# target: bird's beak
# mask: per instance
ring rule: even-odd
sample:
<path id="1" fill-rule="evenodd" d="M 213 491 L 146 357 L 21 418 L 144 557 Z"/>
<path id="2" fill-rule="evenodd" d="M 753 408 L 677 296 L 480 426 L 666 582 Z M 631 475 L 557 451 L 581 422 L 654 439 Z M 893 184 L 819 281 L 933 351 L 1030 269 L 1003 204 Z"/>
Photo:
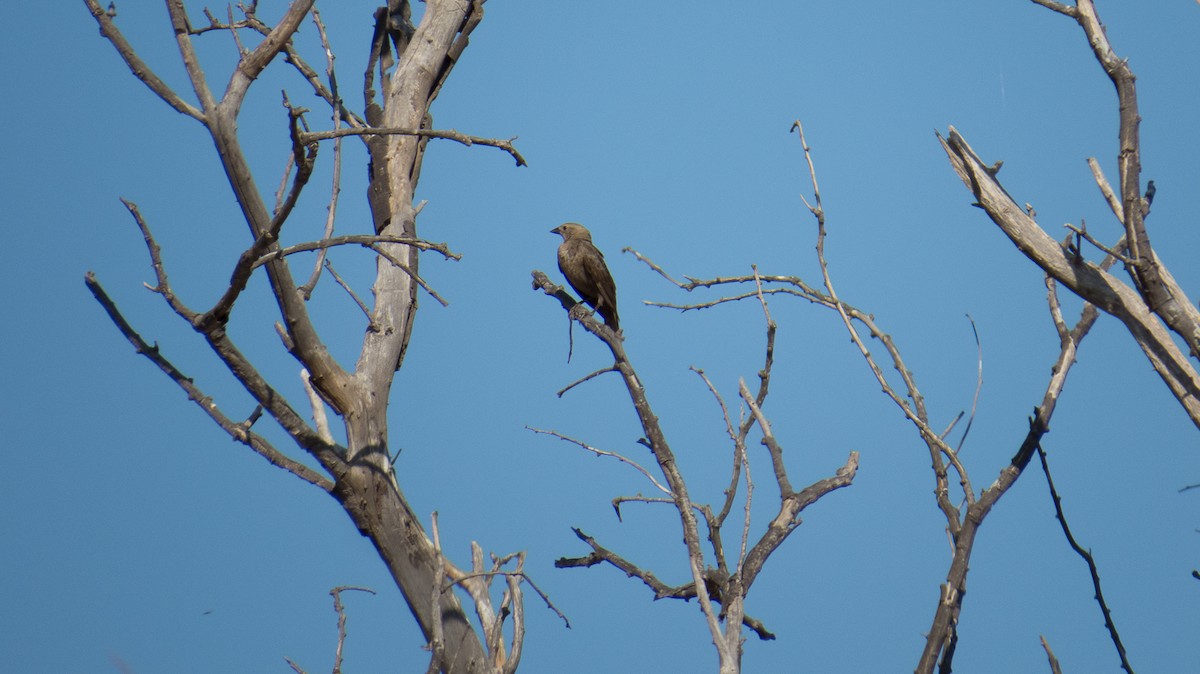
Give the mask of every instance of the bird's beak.
<path id="1" fill-rule="evenodd" d="M 549 230 L 549 233 L 556 234 L 561 234 L 561 226 L 558 226 L 551 230 Z"/>

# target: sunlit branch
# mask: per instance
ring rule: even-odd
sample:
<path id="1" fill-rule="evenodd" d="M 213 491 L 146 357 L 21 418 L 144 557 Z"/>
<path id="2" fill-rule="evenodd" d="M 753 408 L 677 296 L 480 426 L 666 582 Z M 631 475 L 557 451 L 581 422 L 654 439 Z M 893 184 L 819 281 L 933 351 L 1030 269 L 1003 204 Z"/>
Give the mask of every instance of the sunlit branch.
<path id="1" fill-rule="evenodd" d="M 340 138 L 348 136 L 376 136 L 399 135 L 451 140 L 466 146 L 479 145 L 494 147 L 508 153 L 516 162 L 517 166 L 526 166 L 527 162 L 513 143 L 515 138 L 507 140 L 475 136 L 461 133 L 455 130 L 413 129 L 406 129 L 383 127 L 353 127 L 301 134 L 301 141 L 310 142 Z"/>

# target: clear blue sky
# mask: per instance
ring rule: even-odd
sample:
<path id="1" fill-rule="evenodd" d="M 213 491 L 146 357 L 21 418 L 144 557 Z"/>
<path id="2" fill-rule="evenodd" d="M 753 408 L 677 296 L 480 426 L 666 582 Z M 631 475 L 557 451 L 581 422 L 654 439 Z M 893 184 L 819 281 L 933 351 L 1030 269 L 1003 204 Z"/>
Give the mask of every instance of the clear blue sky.
<path id="1" fill-rule="evenodd" d="M 714 672 L 716 658 L 695 603 L 652 602 L 647 589 L 610 567 L 556 571 L 553 559 L 586 552 L 569 530 L 576 525 L 673 584 L 687 578 L 676 518 L 665 508 L 627 506 L 616 522 L 609 499 L 649 490 L 637 473 L 523 428 L 550 428 L 640 458 L 637 421 L 615 378 L 603 378 L 556 399 L 554 391 L 606 363 L 604 350 L 579 330 L 570 364 L 562 310 L 528 287 L 532 268 L 555 273 L 553 226 L 570 219 L 589 225 L 618 282 L 627 345 L 698 500 L 718 501 L 730 456 L 716 404 L 688 366 L 704 367 L 729 402 L 761 364 L 762 312 L 748 304 L 683 315 L 641 305 L 642 300 L 691 301 L 620 249 L 634 246 L 677 275 L 747 274 L 751 265 L 817 282 L 812 221 L 798 197 L 809 184 L 791 121 L 802 118 L 818 169 L 829 226 L 828 253 L 841 296 L 874 314 L 900 345 L 927 398 L 935 427 L 970 406 L 978 368 L 968 312 L 983 339 L 985 387 L 964 457 L 977 488 L 990 483 L 1018 446 L 1058 351 L 1039 272 L 974 208 L 932 133 L 953 123 L 987 161 L 1004 159 L 1003 183 L 1054 236 L 1082 218 L 1104 240 L 1118 233 L 1084 162 L 1092 155 L 1115 177 L 1116 97 L 1075 23 L 1024 0 L 825 3 L 643 3 L 636 5 L 494 0 L 434 109 L 435 126 L 484 136 L 517 137 L 529 168 L 490 148 L 431 143 L 421 182 L 421 233 L 464 254 L 458 263 L 427 257 L 421 270 L 450 306 L 426 298 L 392 401 L 391 423 L 401 485 L 424 522 L 437 509 L 446 550 L 465 563 L 471 539 L 496 552 L 528 550 L 528 570 L 573 624 L 569 631 L 532 596 L 523 672 Z M 421 637 L 377 556 L 333 500 L 234 444 L 119 335 L 82 285 L 93 269 L 130 321 L 235 418 L 254 407 L 203 345 L 141 282 L 153 279 L 141 239 L 117 197 L 136 201 L 159 238 L 175 289 L 193 308 L 211 304 L 248 239 L 206 135 L 135 81 L 80 3 L 10 3 L 1 52 L 6 140 L 0 172 L 10 253 L 3 267 L 5 374 L 0 385 L 8 482 L 0 494 L 0 651 L 7 672 L 286 672 L 285 655 L 312 672 L 329 671 L 336 634 L 330 587 L 368 585 L 378 595 L 349 595 L 345 672 L 422 671 Z M 856 482 L 814 506 L 753 588 L 747 608 L 780 638 L 746 643 L 745 672 L 893 672 L 913 669 L 950 559 L 924 446 L 875 384 L 832 313 L 781 297 L 770 305 L 780 327 L 775 378 L 767 408 L 798 485 L 829 475 L 853 449 L 863 454 Z M 1132 663 L 1142 672 L 1188 672 L 1199 660 L 1200 491 L 1176 493 L 1200 478 L 1200 437 L 1118 322 L 1103 317 L 1085 342 L 1046 441 L 1075 534 L 1094 551 Z M 1062 541 L 1041 475 L 1030 470 L 991 514 L 976 543 L 955 664 L 960 672 L 1048 672 L 1037 636 L 1046 635 L 1069 672 L 1118 672 L 1083 562 Z M 1159 186 L 1149 227 L 1157 250 L 1184 288 L 1200 296 L 1198 80 L 1200 9 L 1194 2 L 1099 1 L 1112 43 L 1138 74 L 1144 174 Z M 319 110 L 281 63 L 256 85 L 240 125 L 263 189 L 274 190 L 287 149 L 280 90 Z M 233 316 L 233 336 L 301 407 L 296 366 L 277 345 L 273 306 L 260 279 Z M 190 100 L 162 4 L 121 2 L 118 23 L 149 63 Z M 345 97 L 356 107 L 374 4 L 325 7 Z M 348 359 L 361 338 L 362 320 L 328 282 L 313 302 L 334 354 Z M 349 142 L 338 229 L 357 232 L 367 220 L 361 150 Z M 288 238 L 317 239 L 332 155 L 328 148 Z M 203 51 L 210 82 L 222 88 L 235 52 L 229 37 L 211 34 Z M 363 252 L 340 250 L 333 260 L 365 297 L 373 264 Z"/>

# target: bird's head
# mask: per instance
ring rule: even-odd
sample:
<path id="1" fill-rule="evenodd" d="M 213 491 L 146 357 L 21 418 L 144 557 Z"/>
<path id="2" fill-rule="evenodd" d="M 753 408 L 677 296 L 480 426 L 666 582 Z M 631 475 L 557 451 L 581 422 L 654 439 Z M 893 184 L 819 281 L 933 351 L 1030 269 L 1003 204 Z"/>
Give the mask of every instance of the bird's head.
<path id="1" fill-rule="evenodd" d="M 567 240 L 578 239 L 591 241 L 591 236 L 589 231 L 584 227 L 577 223 L 567 222 L 551 230 L 549 232 L 561 235 L 565 242 Z"/>

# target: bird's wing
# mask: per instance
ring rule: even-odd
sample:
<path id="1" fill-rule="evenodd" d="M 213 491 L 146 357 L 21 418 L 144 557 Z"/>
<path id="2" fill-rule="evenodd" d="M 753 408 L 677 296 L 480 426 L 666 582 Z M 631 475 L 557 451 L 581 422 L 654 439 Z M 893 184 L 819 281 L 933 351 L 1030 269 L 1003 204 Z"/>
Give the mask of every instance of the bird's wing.
<path id="1" fill-rule="evenodd" d="M 591 286 L 595 289 L 597 297 L 597 304 L 612 308 L 615 313 L 616 303 L 616 292 L 615 283 L 605 263 L 603 253 L 593 245 L 587 244 L 586 254 L 581 256 L 582 266 Z"/>

